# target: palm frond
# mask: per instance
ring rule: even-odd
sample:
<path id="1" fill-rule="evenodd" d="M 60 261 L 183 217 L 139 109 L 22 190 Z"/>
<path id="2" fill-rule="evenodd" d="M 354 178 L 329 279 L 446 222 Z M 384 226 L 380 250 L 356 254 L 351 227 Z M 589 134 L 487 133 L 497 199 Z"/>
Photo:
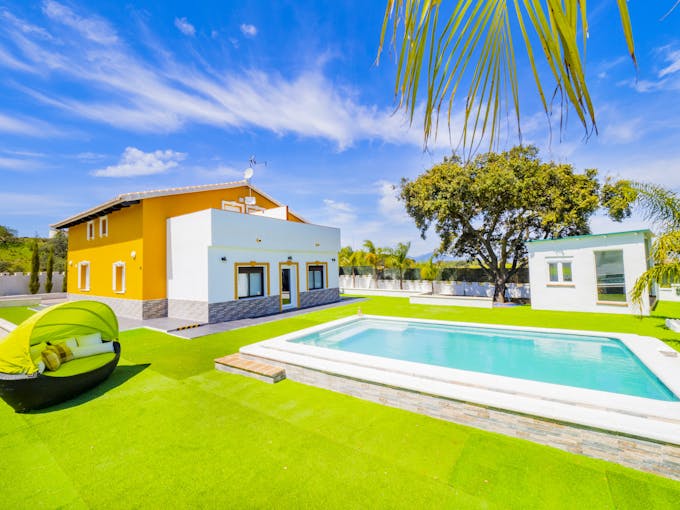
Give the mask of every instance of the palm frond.
<path id="1" fill-rule="evenodd" d="M 642 301 L 642 297 L 646 294 L 651 286 L 655 283 L 672 282 L 680 279 L 680 261 L 675 260 L 669 263 L 656 265 L 645 272 L 637 279 L 631 293 L 631 298 L 633 302 L 639 305 Z"/>
<path id="2" fill-rule="evenodd" d="M 462 107 L 461 143 L 466 151 L 471 151 L 488 136 L 490 149 L 497 141 L 503 111 L 513 110 L 518 134 L 521 141 L 520 98 L 511 17 L 515 17 L 522 37 L 543 109 L 550 116 L 551 105 L 544 91 L 553 87 L 553 97 L 559 97 L 562 111 L 570 106 L 575 112 L 587 135 L 597 130 L 595 111 L 586 82 L 584 65 L 588 27 L 585 0 L 512 0 L 512 11 L 507 0 L 449 0 L 388 0 L 382 27 L 377 58 L 378 63 L 389 31 L 396 58 L 395 96 L 399 108 L 405 109 L 412 123 L 422 101 L 424 114 L 423 121 L 424 144 L 437 136 L 442 105 L 448 103 L 446 113 L 450 134 L 454 108 Z M 630 55 L 635 64 L 635 52 L 630 18 L 625 0 L 617 0 L 623 30 Z M 533 48 L 538 42 L 553 83 L 547 86 L 539 71 L 539 59 Z M 424 86 L 426 90 L 423 95 L 420 89 Z"/>
<path id="3" fill-rule="evenodd" d="M 653 247 L 653 259 L 656 264 L 664 264 L 676 260 L 680 260 L 680 231 L 676 230 L 667 232 L 656 238 Z"/>
<path id="4" fill-rule="evenodd" d="M 636 202 L 641 209 L 647 220 L 659 224 L 665 230 L 676 230 L 680 229 L 680 197 L 674 192 L 659 185 L 650 183 L 632 181 L 630 184 L 631 188 L 637 193 Z"/>

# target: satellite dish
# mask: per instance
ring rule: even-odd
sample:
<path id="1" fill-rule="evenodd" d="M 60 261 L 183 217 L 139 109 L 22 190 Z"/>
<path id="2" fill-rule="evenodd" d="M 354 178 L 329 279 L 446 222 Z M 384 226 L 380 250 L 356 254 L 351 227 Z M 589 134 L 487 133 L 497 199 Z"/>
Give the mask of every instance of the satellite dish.
<path id="1" fill-rule="evenodd" d="M 244 179 L 247 180 L 251 179 L 254 173 L 253 169 L 251 168 L 247 168 L 244 172 Z"/>

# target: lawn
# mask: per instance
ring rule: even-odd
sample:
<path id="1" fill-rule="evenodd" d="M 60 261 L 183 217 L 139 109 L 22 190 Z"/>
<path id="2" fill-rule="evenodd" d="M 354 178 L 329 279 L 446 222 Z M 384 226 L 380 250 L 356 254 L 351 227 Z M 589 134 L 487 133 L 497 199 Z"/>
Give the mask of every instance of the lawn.
<path id="1" fill-rule="evenodd" d="M 363 312 L 483 322 L 620 331 L 656 335 L 678 348 L 680 336 L 661 329 L 662 317 L 642 319 L 591 314 L 534 312 L 527 308 L 487 310 L 414 306 L 399 298 L 373 298 L 366 301 L 189 341 L 145 329 L 121 333 L 123 360 L 110 380 L 72 402 L 40 412 L 20 416 L 0 402 L 0 491 L 3 508 L 65 507 L 74 508 L 184 507 L 289 508 L 580 508 L 676 508 L 680 497 L 680 483 L 613 464 L 383 406 L 289 381 L 273 385 L 213 370 L 212 358 L 239 350 L 242 345 L 351 314 L 360 306 Z M 658 315 L 679 314 L 679 306 L 659 308 Z M 0 309 L 0 318 L 20 317 L 18 310 Z"/>

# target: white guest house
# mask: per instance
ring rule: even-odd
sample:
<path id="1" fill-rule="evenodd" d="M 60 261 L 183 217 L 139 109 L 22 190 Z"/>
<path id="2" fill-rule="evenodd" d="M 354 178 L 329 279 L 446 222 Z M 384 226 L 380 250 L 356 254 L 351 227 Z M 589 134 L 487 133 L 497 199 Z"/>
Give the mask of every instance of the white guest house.
<path id="1" fill-rule="evenodd" d="M 630 293 L 638 277 L 650 267 L 650 253 L 652 233 L 648 230 L 633 231 L 568 237 L 556 239 L 531 241 L 527 243 L 531 291 L 531 304 L 533 309 L 649 315 L 655 297 L 644 295 L 640 305 L 631 302 Z"/>

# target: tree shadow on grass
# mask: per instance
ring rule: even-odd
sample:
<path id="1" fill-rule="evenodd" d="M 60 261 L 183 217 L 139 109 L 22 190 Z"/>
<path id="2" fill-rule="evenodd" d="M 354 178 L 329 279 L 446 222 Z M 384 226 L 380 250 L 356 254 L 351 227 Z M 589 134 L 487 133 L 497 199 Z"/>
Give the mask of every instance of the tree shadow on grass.
<path id="1" fill-rule="evenodd" d="M 146 362 L 145 364 L 129 365 L 118 365 L 109 378 L 87 391 L 73 398 L 61 403 L 43 409 L 33 410 L 29 414 L 42 414 L 70 408 L 85 404 L 102 396 L 109 391 L 114 389 L 124 384 L 128 381 L 142 372 L 152 364 Z"/>

